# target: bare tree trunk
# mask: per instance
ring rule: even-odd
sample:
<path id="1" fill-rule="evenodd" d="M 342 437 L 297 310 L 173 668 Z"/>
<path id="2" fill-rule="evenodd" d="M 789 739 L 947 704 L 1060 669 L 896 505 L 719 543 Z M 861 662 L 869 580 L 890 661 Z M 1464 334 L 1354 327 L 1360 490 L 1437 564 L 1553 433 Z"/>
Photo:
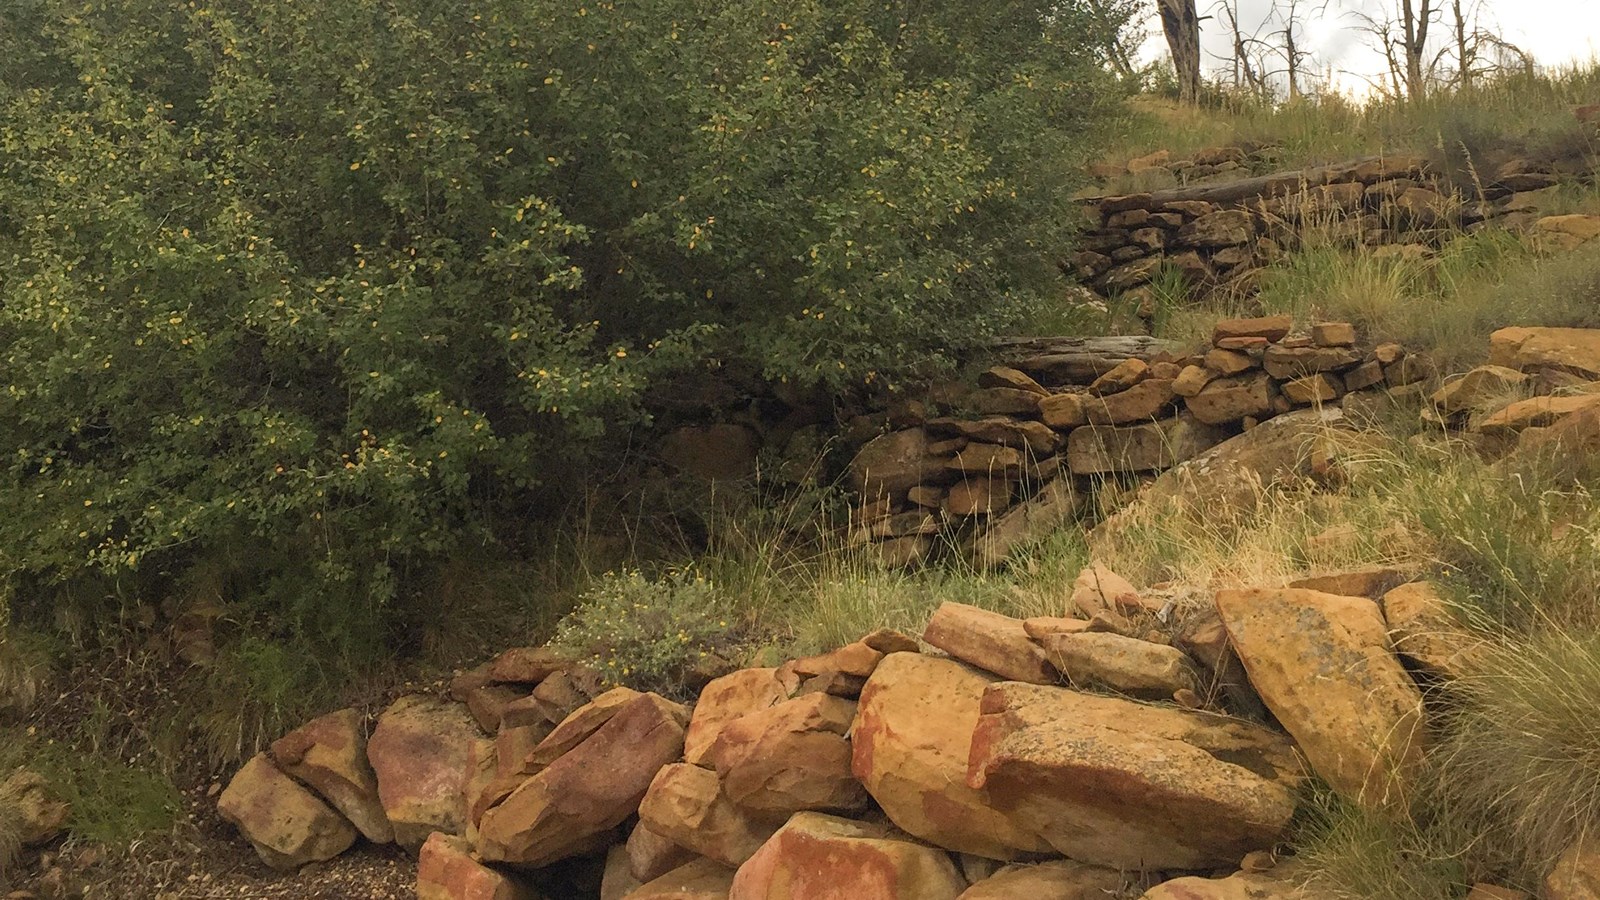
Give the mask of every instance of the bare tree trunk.
<path id="1" fill-rule="evenodd" d="M 1474 52 L 1469 44 L 1466 14 L 1464 14 L 1462 0 L 1452 0 L 1455 26 L 1459 74 L 1459 85 L 1462 90 L 1471 90 L 1473 83 Z"/>
<path id="2" fill-rule="evenodd" d="M 1402 22 L 1404 33 L 1402 48 L 1405 56 L 1406 89 L 1410 99 L 1422 99 L 1427 91 L 1424 55 L 1429 28 L 1434 15 L 1432 0 L 1420 0 L 1420 8 L 1411 0 L 1402 0 Z"/>
<path id="3" fill-rule="evenodd" d="M 1180 89 L 1180 99 L 1187 104 L 1197 103 L 1199 98 L 1201 53 L 1200 49 L 1198 17 L 1194 0 L 1157 0 L 1164 33 L 1170 50 Z"/>

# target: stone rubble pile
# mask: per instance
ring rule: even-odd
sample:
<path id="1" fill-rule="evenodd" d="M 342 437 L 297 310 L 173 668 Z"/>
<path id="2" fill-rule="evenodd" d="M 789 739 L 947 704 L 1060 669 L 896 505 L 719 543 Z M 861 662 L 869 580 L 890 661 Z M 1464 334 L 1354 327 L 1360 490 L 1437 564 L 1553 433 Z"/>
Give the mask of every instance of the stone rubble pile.
<path id="1" fill-rule="evenodd" d="M 1427 256 L 1441 234 L 1480 227 L 1491 220 L 1506 226 L 1533 226 L 1567 249 L 1600 231 L 1600 219 L 1588 216 L 1537 217 L 1541 192 L 1555 186 L 1562 175 L 1589 175 L 1563 166 L 1518 159 L 1499 165 L 1485 184 L 1470 186 L 1470 201 L 1423 157 L 1393 155 L 1224 182 L 1096 199 L 1097 225 L 1080 236 L 1075 253 L 1065 264 L 1079 279 L 1107 296 L 1133 291 L 1152 281 L 1163 265 L 1177 269 L 1188 283 L 1204 288 L 1226 285 L 1245 290 L 1264 266 L 1299 244 L 1304 229 L 1312 226 L 1384 255 Z"/>
<path id="2" fill-rule="evenodd" d="M 1288 315 L 1217 322 L 1209 351 L 1185 356 L 1158 342 L 1103 342 L 1093 348 L 1029 347 L 1008 365 L 987 370 L 972 390 L 947 390 L 938 398 L 949 412 L 934 416 L 922 402 L 908 402 L 890 415 L 897 428 L 865 442 L 850 465 L 850 482 L 860 501 L 852 522 L 851 542 L 870 547 L 891 566 L 912 565 L 953 547 L 984 568 L 999 565 L 1017 549 L 1087 510 L 1096 487 L 1109 480 L 1163 472 L 1275 417 L 1299 409 L 1336 407 L 1349 392 L 1417 389 L 1436 374 L 1428 359 L 1391 342 L 1364 348 L 1350 323 L 1322 322 L 1295 336 Z"/>
<path id="3" fill-rule="evenodd" d="M 1326 574 L 1279 587 L 1222 591 L 1182 608 L 1096 564 L 1084 571 L 1059 617 L 1024 620 L 947 602 L 929 620 L 921 640 L 884 630 L 819 656 L 731 672 L 708 683 L 691 706 L 601 682 L 543 648 L 516 648 L 453 680 L 447 697 L 409 694 L 385 709 L 370 732 L 354 709 L 310 721 L 246 764 L 219 797 L 219 808 L 271 867 L 286 869 L 333 857 L 359 841 L 397 842 L 417 854 L 420 900 L 528 900 L 581 897 L 638 900 L 1035 900 L 1046 897 L 1309 898 L 1283 845 L 1309 777 L 1315 775 L 1350 800 L 1378 810 L 1403 802 L 1426 744 L 1422 692 L 1402 659 L 1428 677 L 1449 677 L 1453 655 L 1470 650 L 1431 584 L 1390 569 Z"/>

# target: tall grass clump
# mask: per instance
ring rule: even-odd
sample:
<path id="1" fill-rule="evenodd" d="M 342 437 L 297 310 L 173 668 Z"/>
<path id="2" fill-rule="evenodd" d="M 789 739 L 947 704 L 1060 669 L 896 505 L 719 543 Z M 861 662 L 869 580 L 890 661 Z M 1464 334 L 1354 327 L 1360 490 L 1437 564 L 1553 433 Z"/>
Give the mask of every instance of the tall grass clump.
<path id="1" fill-rule="evenodd" d="M 1341 799 L 1325 788 L 1319 788 L 1308 798 L 1294 843 L 1303 876 L 1317 896 L 1345 900 L 1453 900 L 1462 896 L 1471 884 L 1459 853 L 1463 836 L 1446 823 L 1422 825 L 1402 814 L 1369 810 Z"/>
<path id="2" fill-rule="evenodd" d="M 1442 774 L 1438 786 L 1440 815 L 1468 824 L 1484 836 L 1485 845 L 1502 850 L 1515 873 L 1535 884 L 1564 849 L 1577 839 L 1600 830 L 1600 722 L 1593 713 L 1600 707 L 1600 633 L 1591 628 L 1545 628 L 1530 636 L 1511 639 L 1476 656 L 1471 674 L 1453 685 L 1459 701 L 1449 723 L 1449 737 L 1434 753 Z"/>
<path id="3" fill-rule="evenodd" d="M 41 776 L 53 796 L 66 804 L 70 811 L 67 828 L 78 839 L 108 847 L 124 847 L 133 840 L 169 831 L 177 823 L 182 807 L 181 797 L 172 783 L 159 774 L 88 747 L 64 744 L 27 733 L 21 728 L 0 729 L 0 772 L 8 773 L 23 764 Z M 8 801 L 13 811 L 24 798 L 0 796 L 0 840 L 7 823 L 19 821 L 6 815 Z"/>

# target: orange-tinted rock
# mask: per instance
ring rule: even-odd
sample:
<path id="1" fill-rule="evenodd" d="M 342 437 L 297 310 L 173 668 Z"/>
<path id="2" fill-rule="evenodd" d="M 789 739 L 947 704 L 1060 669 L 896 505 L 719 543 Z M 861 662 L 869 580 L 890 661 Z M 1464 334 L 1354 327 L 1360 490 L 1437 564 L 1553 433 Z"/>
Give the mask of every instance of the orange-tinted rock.
<path id="1" fill-rule="evenodd" d="M 1273 731 L 1234 719 L 1056 688 L 1011 682 L 992 685 L 986 691 L 971 744 L 968 785 L 987 791 L 991 805 L 1019 826 L 1043 838 L 1060 853 L 1080 862 L 1130 869 L 1190 869 L 1230 865 L 1251 850 L 1269 848 L 1282 839 L 1295 810 L 1301 768 L 1290 743 Z"/>
<path id="2" fill-rule="evenodd" d="M 484 732 L 495 734 L 500 727 L 503 714 L 509 706 L 526 695 L 526 690 L 507 684 L 487 684 L 465 691 L 462 698 L 474 720 Z"/>
<path id="3" fill-rule="evenodd" d="M 1216 323 L 1213 332 L 1213 345 L 1227 338 L 1263 338 L 1268 341 L 1282 340 L 1289 332 L 1293 324 L 1292 317 L 1285 315 L 1255 318 L 1223 320 Z"/>
<path id="4" fill-rule="evenodd" d="M 851 697 L 858 695 L 860 688 L 886 654 L 861 641 L 857 641 L 818 655 L 788 661 L 778 668 L 778 677 L 790 694 L 800 692 L 803 685 L 827 684 L 830 693 Z"/>
<path id="5" fill-rule="evenodd" d="M 1216 605 L 1233 645 L 1263 700 L 1296 741 L 1313 768 L 1339 794 L 1371 807 L 1403 798 L 1425 747 L 1422 698 L 1415 684 L 1395 656 L 1379 606 L 1371 600 L 1296 589 L 1228 590 L 1217 593 Z"/>
<path id="6" fill-rule="evenodd" d="M 434 831 L 421 847 L 417 875 L 417 900 L 537 900 L 537 894 L 508 875 L 483 865 L 474 859 L 466 840 Z"/>
<path id="7" fill-rule="evenodd" d="M 1288 587 L 1315 591 L 1350 597 L 1365 597 L 1376 600 L 1392 589 L 1410 580 L 1414 575 L 1412 571 L 1388 566 L 1369 566 L 1335 571 L 1325 571 L 1296 577 L 1289 582 Z"/>
<path id="8" fill-rule="evenodd" d="M 356 829 L 329 805 L 279 770 L 265 754 L 257 754 L 234 777 L 218 799 L 218 811 L 223 819 L 235 825 L 268 866 L 281 870 L 293 870 L 306 863 L 331 859 L 353 844 L 357 836 Z"/>
<path id="9" fill-rule="evenodd" d="M 353 824 L 369 841 L 387 844 L 395 836 L 379 799 L 377 780 L 367 756 L 367 744 L 363 719 L 357 710 L 348 708 L 313 719 L 271 744 L 272 755 L 280 769 L 313 789 Z"/>
<path id="10" fill-rule="evenodd" d="M 698 858 L 696 854 L 652 830 L 643 823 L 634 827 L 625 845 L 625 855 L 629 872 L 633 878 L 642 884 L 653 880 Z"/>
<path id="11" fill-rule="evenodd" d="M 1296 878 L 1282 876 L 1275 872 L 1238 872 L 1225 878 L 1183 877 L 1161 883 L 1140 896 L 1140 900 L 1333 900 L 1331 896 L 1302 887 Z"/>
<path id="12" fill-rule="evenodd" d="M 1594 841 L 1580 839 L 1563 852 L 1544 881 L 1542 900 L 1600 900 L 1600 848 Z"/>
<path id="13" fill-rule="evenodd" d="M 1549 366 L 1585 374 L 1592 378 L 1600 376 L 1600 329 L 1525 327 L 1510 327 L 1499 330 L 1490 335 L 1490 362 L 1495 365 L 1524 370 Z"/>
<path id="14" fill-rule="evenodd" d="M 897 837 L 886 827 L 806 811 L 796 815 L 737 870 L 728 900 L 954 900 L 967 885 L 945 851 Z"/>
<path id="15" fill-rule="evenodd" d="M 752 668 L 734 672 L 712 681 L 702 690 L 694 708 L 686 739 L 685 758 L 689 763 L 706 764 L 712 746 L 723 727 L 743 715 L 768 708 L 788 698 L 789 692 L 778 677 L 776 668 Z"/>
<path id="16" fill-rule="evenodd" d="M 1200 674 L 1186 653 L 1174 647 L 1108 633 L 1053 634 L 1040 641 L 1048 659 L 1071 685 L 1081 688 L 1102 688 L 1145 699 L 1160 700 L 1170 699 L 1181 690 L 1198 691 L 1202 685 Z"/>
<path id="17" fill-rule="evenodd" d="M 1138 593 L 1132 584 L 1101 563 L 1095 562 L 1083 569 L 1074 581 L 1073 590 L 1069 603 L 1081 615 L 1088 617 L 1105 610 L 1123 610 L 1144 608 Z"/>
<path id="18" fill-rule="evenodd" d="M 626 895 L 626 900 L 728 900 L 734 876 L 734 869 L 708 859 L 699 859 L 647 883 Z"/>
<path id="19" fill-rule="evenodd" d="M 959 896 L 958 900 L 1105 900 L 1118 896 L 1126 881 L 1122 873 L 1112 869 L 1088 865 L 1067 859 L 1037 864 L 1014 864 L 1003 867 L 991 876 L 975 883 Z"/>
<path id="20" fill-rule="evenodd" d="M 1057 674 L 1045 658 L 1043 651 L 1028 636 L 1021 621 L 1004 615 L 964 604 L 947 602 L 941 604 L 930 619 L 923 634 L 923 640 L 960 660 L 1010 680 L 1052 684 L 1058 681 Z"/>
<path id="21" fill-rule="evenodd" d="M 628 854 L 622 845 L 613 845 L 607 852 L 600 887 L 599 900 L 621 900 L 643 884 L 629 870 Z"/>
<path id="22" fill-rule="evenodd" d="M 847 813 L 863 810 L 867 805 L 867 793 L 851 773 L 851 746 L 846 736 L 856 714 L 856 702 L 815 692 L 739 718 L 724 727 L 709 755 L 722 782 L 723 793 L 734 804 L 759 815 L 784 819 L 796 811 L 813 810 Z"/>
<path id="23" fill-rule="evenodd" d="M 1456 679 L 1466 675 L 1474 658 L 1489 648 L 1484 640 L 1470 633 L 1459 624 L 1435 586 L 1428 582 L 1415 582 L 1399 586 L 1383 595 L 1383 611 L 1396 651 L 1413 662 L 1423 670 L 1443 678 Z"/>
<path id="24" fill-rule="evenodd" d="M 928 433 L 919 427 L 878 436 L 864 445 L 850 465 L 851 484 L 860 496 L 871 498 L 880 495 L 895 495 L 924 482 L 943 470 L 944 460 L 930 454 Z"/>
<path id="25" fill-rule="evenodd" d="M 762 821 L 752 814 L 733 805 L 723 793 L 716 772 L 681 762 L 660 768 L 639 806 L 640 822 L 657 834 L 695 853 L 731 866 L 736 866 L 747 860 L 771 835 L 777 824 Z"/>
<path id="26" fill-rule="evenodd" d="M 556 651 L 547 647 L 516 647 L 502 652 L 488 664 L 488 673 L 492 682 L 503 683 L 537 684 L 550 675 L 571 665 L 571 661 L 564 658 Z"/>
<path id="27" fill-rule="evenodd" d="M 570 715 L 536 742 L 532 748 L 524 750 L 520 745 L 524 740 L 536 736 L 537 730 L 523 731 L 519 728 L 515 737 L 508 737 L 504 751 L 498 757 L 495 779 L 476 795 L 469 809 L 469 820 L 479 823 L 484 812 L 504 799 L 524 782 L 594 734 L 622 708 L 643 695 L 629 688 L 619 687 L 602 694 Z"/>
<path id="28" fill-rule="evenodd" d="M 1466 900 L 1533 900 L 1532 895 L 1520 890 L 1484 883 L 1476 883 L 1466 896 Z"/>
<path id="29" fill-rule="evenodd" d="M 396 842 L 414 852 L 434 830 L 456 835 L 463 833 L 466 820 L 465 795 L 468 755 L 471 745 L 482 737 L 478 727 L 462 705 L 421 695 L 411 695 L 398 699 L 380 717 L 368 743 L 367 752 L 377 780 L 379 798 L 393 829 Z"/>
<path id="30" fill-rule="evenodd" d="M 544 866 L 589 848 L 595 838 L 616 827 L 636 811 L 656 771 L 682 755 L 686 720 L 682 708 L 650 693 L 629 701 L 587 739 L 545 767 L 484 814 L 479 826 L 479 851 L 484 859 L 532 867 Z"/>
<path id="31" fill-rule="evenodd" d="M 864 687 L 852 733 L 854 774 L 897 826 L 914 836 L 948 849 L 996 859 L 1013 859 L 1024 853 L 1049 852 L 1049 844 L 1020 828 L 991 807 L 987 795 L 966 785 L 967 760 L 984 688 L 995 679 L 960 662 L 904 652 L 886 657 Z"/>
<path id="32" fill-rule="evenodd" d="M 1023 620 L 1024 629 L 1028 636 L 1037 642 L 1041 642 L 1050 635 L 1083 633 L 1089 630 L 1090 622 L 1084 619 L 1048 617 L 1036 617 Z"/>

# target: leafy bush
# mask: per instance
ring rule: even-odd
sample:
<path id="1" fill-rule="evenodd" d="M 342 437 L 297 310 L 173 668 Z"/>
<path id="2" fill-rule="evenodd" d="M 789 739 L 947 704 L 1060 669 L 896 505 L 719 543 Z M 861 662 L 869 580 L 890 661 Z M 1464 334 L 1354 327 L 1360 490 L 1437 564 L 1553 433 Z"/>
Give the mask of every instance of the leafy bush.
<path id="1" fill-rule="evenodd" d="M 684 698 L 694 693 L 696 670 L 717 658 L 738 652 L 743 627 L 730 603 L 709 580 L 688 571 L 673 571 L 658 579 L 649 579 L 637 571 L 605 574 L 584 594 L 577 607 L 559 623 L 553 644 L 588 662 L 610 682 Z"/>
<path id="2" fill-rule="evenodd" d="M 282 628 L 314 634 L 347 654 L 389 638 L 375 607 L 414 584 L 415 567 L 502 537 L 530 513 L 553 510 L 604 432 L 643 421 L 642 391 L 669 373 L 741 359 L 775 379 L 834 385 L 941 364 L 1024 313 L 1052 282 L 1047 256 L 1061 247 L 1073 166 L 1114 94 L 1095 59 L 1108 27 L 1069 5 L 1015 0 L 892 7 L 874 3 L 490 0 L 469 7 L 415 0 L 298 3 L 14 0 L 0 14 L 0 428 L 9 438 L 0 467 L 0 588 L 47 605 L 50 585 L 104 575 L 117 602 L 155 595 L 200 553 L 235 554 L 229 599 L 257 597 Z"/>

